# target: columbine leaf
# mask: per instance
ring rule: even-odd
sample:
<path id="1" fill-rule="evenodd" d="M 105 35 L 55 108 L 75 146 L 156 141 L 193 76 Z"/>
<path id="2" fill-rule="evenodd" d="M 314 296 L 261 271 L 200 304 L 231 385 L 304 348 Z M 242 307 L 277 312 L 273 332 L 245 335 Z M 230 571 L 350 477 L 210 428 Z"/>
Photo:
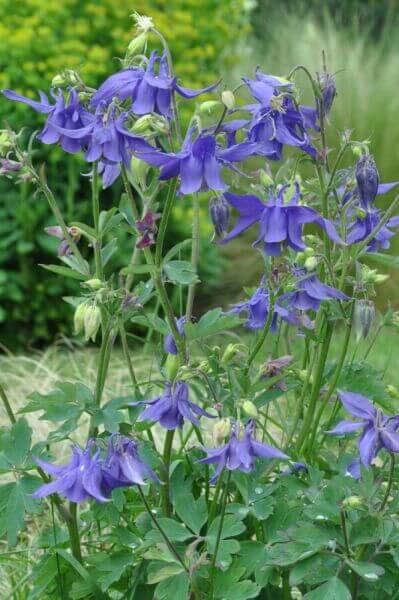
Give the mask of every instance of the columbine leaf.
<path id="1" fill-rule="evenodd" d="M 183 285 L 189 285 L 198 282 L 199 280 L 195 271 L 191 263 L 187 261 L 174 260 L 163 264 L 163 268 L 166 276 L 171 282 Z"/>
<path id="2" fill-rule="evenodd" d="M 304 596 L 304 600 L 351 600 L 351 595 L 348 589 L 344 583 L 337 577 L 334 577 L 327 582 Z"/>
<path id="3" fill-rule="evenodd" d="M 9 428 L 5 429 L 0 436 L 0 448 L 7 463 L 14 468 L 24 468 L 29 453 L 31 442 L 31 430 L 25 418 L 21 418 Z"/>
<path id="4" fill-rule="evenodd" d="M 189 575 L 185 572 L 170 578 L 166 579 L 159 583 L 155 591 L 155 600 L 169 600 L 173 598 L 173 600 L 187 600 L 188 596 L 189 586 Z"/>
<path id="5" fill-rule="evenodd" d="M 43 411 L 42 419 L 56 422 L 66 420 L 77 419 L 83 411 L 91 407 L 93 403 L 93 394 L 87 387 L 79 382 L 78 383 L 60 382 L 54 391 L 43 395 L 37 392 L 30 394 L 30 401 L 26 407 L 20 412 L 25 413 L 39 411 Z"/>
<path id="6" fill-rule="evenodd" d="M 367 581 L 372 582 L 377 581 L 385 572 L 384 568 L 376 564 L 372 563 L 357 561 L 348 560 L 347 563 L 354 572 Z"/>
<path id="7" fill-rule="evenodd" d="M 33 498 L 31 494 L 38 488 L 41 483 L 39 478 L 26 475 L 22 477 L 15 482 L 2 486 L 0 494 L 0 535 L 6 534 L 8 542 L 10 546 L 15 546 L 17 542 L 19 532 L 24 528 L 24 523 L 25 513 L 36 514 L 40 512 L 41 508 L 40 500 Z"/>

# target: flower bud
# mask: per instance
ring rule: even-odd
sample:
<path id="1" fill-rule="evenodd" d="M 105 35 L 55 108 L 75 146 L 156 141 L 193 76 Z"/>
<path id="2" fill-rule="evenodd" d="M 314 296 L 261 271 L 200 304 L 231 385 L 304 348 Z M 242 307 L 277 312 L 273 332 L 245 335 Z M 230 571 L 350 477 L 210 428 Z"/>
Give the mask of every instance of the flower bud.
<path id="1" fill-rule="evenodd" d="M 242 407 L 242 408 L 246 415 L 247 415 L 252 418 L 257 418 L 258 416 L 258 411 L 256 406 L 251 400 L 247 400 L 243 402 Z"/>
<path id="2" fill-rule="evenodd" d="M 103 283 L 100 279 L 96 278 L 92 278 L 94 279 L 87 280 L 85 283 L 85 285 L 89 287 L 91 290 L 96 291 L 97 291 L 102 288 L 104 284 Z"/>
<path id="3" fill-rule="evenodd" d="M 314 256 L 310 256 L 312 257 L 309 257 L 305 260 L 304 265 L 307 271 L 311 271 L 315 270 L 318 264 L 318 261 L 316 257 Z"/>
<path id="4" fill-rule="evenodd" d="M 135 121 L 135 122 L 131 128 L 131 131 L 136 134 L 142 134 L 150 131 L 152 127 L 153 121 L 154 123 L 154 118 L 152 114 L 147 114 L 140 117 Z"/>
<path id="5" fill-rule="evenodd" d="M 319 115 L 322 109 L 323 112 L 323 117 L 327 116 L 331 109 L 334 100 L 336 95 L 336 89 L 335 78 L 331 74 L 327 73 L 323 73 L 318 76 L 318 80 L 322 99 L 321 103 L 318 99 L 317 103 Z"/>
<path id="6" fill-rule="evenodd" d="M 231 433 L 231 425 L 229 419 L 224 418 L 217 421 L 214 425 L 212 435 L 213 441 L 216 446 L 221 445 L 226 437 Z"/>
<path id="7" fill-rule="evenodd" d="M 199 107 L 199 110 L 201 114 L 209 114 L 222 105 L 219 101 L 211 100 L 210 101 L 206 101 L 201 103 Z"/>
<path id="8" fill-rule="evenodd" d="M 13 144 L 13 142 L 12 138 L 7 130 L 0 130 L 0 156 L 5 156 L 7 153 L 11 148 Z"/>
<path id="9" fill-rule="evenodd" d="M 343 508 L 349 508 L 354 509 L 359 508 L 363 506 L 363 502 L 361 497 L 353 495 L 348 497 L 343 500 L 342 504 Z"/>
<path id="10" fill-rule="evenodd" d="M 134 156 L 133 156 L 130 163 L 132 178 L 143 188 L 145 187 L 146 179 L 150 166 L 144 161 Z"/>
<path id="11" fill-rule="evenodd" d="M 303 251 L 306 257 L 311 257 L 315 255 L 315 251 L 314 248 L 310 247 L 306 247 Z"/>
<path id="12" fill-rule="evenodd" d="M 232 110 L 235 108 L 235 98 L 233 92 L 229 90 L 226 90 L 222 92 L 221 96 L 222 102 L 227 109 Z"/>
<path id="13" fill-rule="evenodd" d="M 271 176 L 264 170 L 260 170 L 259 173 L 259 178 L 260 182 L 263 186 L 267 188 L 273 186 L 274 182 Z"/>
<path id="14" fill-rule="evenodd" d="M 356 178 L 359 197 L 362 204 L 366 207 L 371 204 L 374 200 L 378 190 L 379 180 L 379 175 L 373 156 L 369 154 L 364 154 L 358 159 L 356 166 Z"/>
<path id="15" fill-rule="evenodd" d="M 166 376 L 168 381 L 173 382 L 175 379 L 181 365 L 180 360 L 178 354 L 168 354 L 165 363 L 165 368 Z"/>
<path id="16" fill-rule="evenodd" d="M 375 307 L 373 302 L 369 300 L 363 299 L 358 299 L 355 304 L 355 318 L 354 316 L 356 336 L 357 340 L 360 340 L 361 338 L 366 339 L 371 329 L 371 327 L 375 317 Z"/>
<path id="17" fill-rule="evenodd" d="M 143 32 L 133 39 L 131 41 L 128 46 L 126 54 L 127 58 L 133 57 L 138 54 L 142 54 L 144 52 L 147 40 L 147 32 L 143 31 Z"/>
<path id="18" fill-rule="evenodd" d="M 60 73 L 53 77 L 51 84 L 51 87 L 56 88 L 60 88 L 64 86 L 65 84 L 65 80 L 64 76 Z"/>
<path id="19" fill-rule="evenodd" d="M 387 385 L 385 389 L 387 393 L 388 393 L 390 397 L 395 399 L 399 399 L 399 391 L 395 386 L 391 385 Z"/>
<path id="20" fill-rule="evenodd" d="M 87 306 L 87 304 L 83 302 L 78 305 L 75 310 L 74 317 L 74 330 L 75 334 L 79 334 L 83 329 L 84 325 L 84 318 Z"/>
<path id="21" fill-rule="evenodd" d="M 220 360 L 221 364 L 226 364 L 230 363 L 233 358 L 238 354 L 239 350 L 238 344 L 229 343 L 226 348 Z"/>
<path id="22" fill-rule="evenodd" d="M 215 235 L 220 238 L 224 236 L 227 230 L 229 219 L 230 213 L 229 204 L 223 196 L 210 198 L 209 207 L 209 212 L 212 222 L 214 226 Z"/>
<path id="23" fill-rule="evenodd" d="M 90 340 L 95 341 L 96 335 L 98 331 L 101 324 L 101 311 L 97 305 L 88 305 L 84 314 L 84 327 L 85 339 L 86 341 Z"/>

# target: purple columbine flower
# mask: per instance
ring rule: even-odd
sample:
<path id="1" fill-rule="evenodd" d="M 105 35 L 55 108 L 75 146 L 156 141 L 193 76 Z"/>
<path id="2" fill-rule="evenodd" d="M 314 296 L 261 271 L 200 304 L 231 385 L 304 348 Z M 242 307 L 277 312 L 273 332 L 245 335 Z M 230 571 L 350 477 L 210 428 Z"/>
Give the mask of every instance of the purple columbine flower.
<path id="1" fill-rule="evenodd" d="M 293 361 L 294 357 L 290 355 L 285 355 L 275 359 L 269 358 L 265 364 L 262 368 L 262 378 L 271 378 L 278 377 L 282 372 L 283 368 L 289 365 Z M 281 379 L 275 383 L 275 387 L 276 387 L 283 391 L 287 391 L 287 386 L 284 380 L 285 379 Z"/>
<path id="2" fill-rule="evenodd" d="M 109 187 L 116 180 L 120 173 L 120 165 L 130 166 L 131 157 L 133 152 L 148 150 L 153 148 L 144 139 L 129 132 L 124 126 L 128 113 L 117 114 L 116 107 L 111 105 L 107 107 L 100 105 L 97 109 L 95 115 L 91 115 L 90 123 L 81 129 L 69 130 L 54 125 L 58 132 L 75 140 L 80 140 L 82 145 L 88 145 L 85 154 L 85 160 L 90 163 L 99 161 L 98 170 L 102 175 L 104 188 Z"/>
<path id="3" fill-rule="evenodd" d="M 177 92 L 181 96 L 187 99 L 194 98 L 201 94 L 212 91 L 218 86 L 219 82 L 199 90 L 195 90 L 178 85 L 176 78 L 170 77 L 168 62 L 165 53 L 159 58 L 157 51 L 153 51 L 148 62 L 146 69 L 139 67 L 128 68 L 108 77 L 94 94 L 91 100 L 91 106 L 96 108 L 104 102 L 108 104 L 116 97 L 122 101 L 129 99 L 132 103 L 131 109 L 135 114 L 140 115 L 155 113 L 162 115 L 168 118 L 172 117 L 171 105 L 173 92 Z"/>
<path id="4" fill-rule="evenodd" d="M 247 424 L 243 433 L 240 436 L 240 423 L 236 421 L 229 442 L 219 448 L 203 448 L 208 455 L 207 457 L 199 460 L 200 463 L 217 465 L 215 473 L 210 482 L 215 483 L 225 468 L 231 471 L 238 470 L 246 473 L 251 472 L 254 468 L 254 462 L 256 458 L 268 459 L 270 460 L 274 459 L 287 460 L 288 456 L 276 448 L 268 444 L 261 443 L 254 438 L 254 421 L 250 420 Z"/>
<path id="5" fill-rule="evenodd" d="M 102 474 L 104 487 L 109 494 L 116 488 L 134 485 L 143 485 L 147 476 L 156 482 L 160 481 L 152 469 L 141 459 L 137 443 L 133 440 L 124 436 L 118 434 L 110 437 L 108 444 L 108 451 L 102 466 Z"/>
<path id="6" fill-rule="evenodd" d="M 301 278 L 295 283 L 295 291 L 286 293 L 279 298 L 280 302 L 286 302 L 289 307 L 299 310 L 304 311 L 312 310 L 317 312 L 320 306 L 321 301 L 326 300 L 337 299 L 346 301 L 351 299 L 338 289 L 326 285 L 319 280 L 315 274 L 311 274 Z"/>
<path id="7" fill-rule="evenodd" d="M 247 301 L 234 305 L 228 313 L 239 314 L 246 311 L 248 317 L 245 326 L 250 329 L 255 330 L 264 328 L 269 314 L 270 298 L 269 290 L 263 287 L 259 287 L 255 292 Z M 276 302 L 274 305 L 274 311 L 270 330 L 276 332 L 279 318 L 293 325 L 301 325 L 295 312 L 289 310 Z"/>
<path id="8" fill-rule="evenodd" d="M 369 154 L 364 154 L 357 160 L 355 175 L 356 173 L 357 189 L 361 205 L 365 208 L 369 207 L 373 202 L 378 192 L 379 180 L 379 175 L 374 158 Z"/>
<path id="9" fill-rule="evenodd" d="M 357 421 L 349 421 L 345 420 L 341 422 L 332 430 L 327 433 L 333 435 L 344 435 L 362 429 L 362 434 L 359 440 L 358 445 L 360 458 L 353 461 L 348 467 L 348 473 L 356 478 L 360 478 L 360 464 L 364 465 L 366 468 L 370 466 L 373 460 L 381 449 L 384 448 L 389 452 L 394 453 L 399 453 L 399 434 L 396 432 L 399 427 L 399 415 L 390 417 L 385 415 L 378 409 L 376 409 L 369 399 L 357 393 L 339 391 L 340 400 L 345 409 L 352 415 L 361 420 Z"/>
<path id="10" fill-rule="evenodd" d="M 316 150 L 311 144 L 307 128 L 318 130 L 316 110 L 310 107 L 298 107 L 294 102 L 292 96 L 292 83 L 263 73 L 257 68 L 254 81 L 248 78 L 242 78 L 257 103 L 244 106 L 243 109 L 252 113 L 252 119 L 249 126 L 248 139 L 259 144 L 258 153 L 273 160 L 281 159 L 284 145 L 298 147 L 316 158 Z"/>
<path id="11" fill-rule="evenodd" d="M 281 472 L 281 476 L 286 476 L 301 472 L 308 473 L 308 467 L 305 463 L 299 462 L 291 462 L 290 460 L 290 466 L 286 469 Z"/>
<path id="12" fill-rule="evenodd" d="M 225 234 L 227 230 L 229 221 L 230 214 L 230 210 L 229 205 L 226 200 L 223 196 L 217 196 L 212 198 L 209 202 L 209 212 L 214 228 L 215 235 L 219 238 L 222 238 Z"/>
<path id="13" fill-rule="evenodd" d="M 94 499 L 100 502 L 104 502 L 108 500 L 104 493 L 103 488 L 102 461 L 98 449 L 93 455 L 93 442 L 90 440 L 85 450 L 83 450 L 77 446 L 72 447 L 72 457 L 70 461 L 67 465 L 55 465 L 38 458 L 34 457 L 35 463 L 46 472 L 55 478 L 55 480 L 40 487 L 33 495 L 36 498 L 42 498 L 52 494 L 57 493 L 71 501 L 77 503 L 82 502 L 88 499 Z"/>
<path id="14" fill-rule="evenodd" d="M 173 385 L 170 383 L 166 383 L 163 394 L 151 401 L 142 401 L 131 403 L 132 407 L 144 404 L 148 406 L 140 415 L 139 420 L 144 421 L 159 422 L 165 429 L 172 430 L 182 426 L 185 418 L 195 425 L 199 427 L 199 422 L 196 416 L 205 416 L 211 418 L 215 417 L 189 400 L 189 387 L 184 381 L 176 381 Z"/>
<path id="15" fill-rule="evenodd" d="M 58 256 L 69 256 L 72 252 L 64 235 L 60 226 L 49 226 L 43 230 L 49 235 L 57 238 L 60 242 L 58 249 Z M 80 240 L 81 235 L 77 227 L 71 226 L 73 227 L 68 227 L 68 232 L 74 241 L 77 242 Z"/>
<path id="16" fill-rule="evenodd" d="M 336 96 L 336 85 L 334 76 L 328 73 L 324 72 L 323 74 L 318 74 L 317 78 L 322 96 L 322 102 L 316 99 L 317 111 L 319 118 L 322 111 L 324 118 L 329 114 L 333 103 Z"/>
<path id="17" fill-rule="evenodd" d="M 176 355 L 178 354 L 178 350 L 174 339 L 172 334 L 168 333 L 164 339 L 164 351 L 169 354 Z M 176 320 L 177 329 L 180 335 L 184 338 L 185 334 L 184 330 L 184 326 L 187 321 L 186 316 L 183 316 Z"/>
<path id="18" fill-rule="evenodd" d="M 47 118 L 46 123 L 42 131 L 37 137 L 45 144 L 54 144 L 59 142 L 64 151 L 71 153 L 75 153 L 79 152 L 84 144 L 88 142 L 88 138 L 84 136 L 77 139 L 69 135 L 68 132 L 81 129 L 90 123 L 93 117 L 81 104 L 77 92 L 72 88 L 68 93 L 67 100 L 61 90 L 56 94 L 52 89 L 50 93 L 56 102 L 53 106 L 44 92 L 39 92 L 41 101 L 39 102 L 23 96 L 11 90 L 2 90 L 2 92 L 8 99 L 26 104 L 31 107 L 37 112 L 47 114 Z M 66 130 L 65 134 L 60 132 L 60 128 Z"/>
<path id="19" fill-rule="evenodd" d="M 367 209 L 364 215 L 356 217 L 348 227 L 347 244 L 355 244 L 364 240 L 373 232 L 380 222 L 382 218 L 382 214 L 380 210 L 376 209 Z M 383 250 L 390 248 L 390 239 L 396 234 L 390 229 L 399 226 L 399 216 L 395 216 L 388 220 L 371 241 L 367 247 L 367 252 L 377 252 L 381 246 Z"/>
<path id="20" fill-rule="evenodd" d="M 257 144 L 246 142 L 222 149 L 217 143 L 214 135 L 201 133 L 193 140 L 196 127 L 189 127 L 184 142 L 180 151 L 176 153 L 166 153 L 154 150 L 140 153 L 138 157 L 153 166 L 161 167 L 160 180 L 167 180 L 180 175 L 180 193 L 184 195 L 206 190 L 222 191 L 228 187 L 221 177 L 222 167 L 233 168 L 232 163 L 239 162 L 256 153 Z"/>
<path id="21" fill-rule="evenodd" d="M 6 157 L 7 158 L 0 158 L 0 176 L 8 176 L 20 172 L 23 166 L 20 162 L 12 160 Z"/>
<path id="22" fill-rule="evenodd" d="M 343 244 L 334 226 L 329 220 L 324 218 L 312 208 L 298 204 L 300 197 L 299 185 L 295 184 L 295 192 L 290 201 L 284 205 L 284 193 L 290 185 L 283 185 L 276 196 L 271 195 L 266 205 L 257 196 L 251 195 L 241 196 L 229 193 L 225 193 L 226 200 L 240 213 L 237 223 L 233 229 L 220 243 L 226 243 L 258 222 L 259 226 L 259 236 L 253 245 L 262 244 L 265 255 L 280 255 L 285 248 L 289 247 L 296 251 L 303 251 L 307 247 L 302 239 L 304 225 L 308 223 L 316 223 L 325 230 L 330 239 L 339 244 Z"/>
<path id="23" fill-rule="evenodd" d="M 146 214 L 143 219 L 136 221 L 136 229 L 140 232 L 141 236 L 140 240 L 136 243 L 137 248 L 142 249 L 154 244 L 155 242 L 155 236 L 157 232 L 156 220 L 160 218 L 160 214 L 149 211 Z"/>

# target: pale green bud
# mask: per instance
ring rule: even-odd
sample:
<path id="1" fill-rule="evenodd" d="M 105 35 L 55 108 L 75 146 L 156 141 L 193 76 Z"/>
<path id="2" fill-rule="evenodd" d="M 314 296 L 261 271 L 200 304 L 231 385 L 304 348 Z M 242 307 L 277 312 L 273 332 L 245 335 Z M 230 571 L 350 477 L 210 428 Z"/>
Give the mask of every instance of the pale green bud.
<path id="1" fill-rule="evenodd" d="M 257 418 L 258 416 L 258 411 L 256 406 L 252 401 L 248 400 L 247 400 L 243 402 L 242 407 L 243 411 L 250 417 L 253 418 Z"/>
<path id="2" fill-rule="evenodd" d="M 155 117 L 155 118 L 152 125 L 155 132 L 163 134 L 168 134 L 170 130 L 169 122 L 166 119 L 162 117 Z"/>
<path id="3" fill-rule="evenodd" d="M 165 362 L 165 370 L 168 381 L 173 382 L 175 379 L 181 365 L 179 355 L 169 354 L 168 355 Z"/>
<path id="4" fill-rule="evenodd" d="M 306 257 L 310 257 L 315 255 L 315 251 L 314 248 L 310 247 L 306 247 L 303 251 Z"/>
<path id="5" fill-rule="evenodd" d="M 87 280 L 85 283 L 86 287 L 87 286 L 94 291 L 97 291 L 102 288 L 104 284 L 103 283 L 100 279 L 96 278 L 92 278 L 94 279 Z"/>
<path id="6" fill-rule="evenodd" d="M 84 327 L 85 339 L 86 341 L 90 340 L 95 341 L 96 335 L 98 331 L 101 324 L 101 311 L 97 305 L 88 305 L 85 312 L 84 317 Z"/>
<path id="7" fill-rule="evenodd" d="M 259 178 L 260 182 L 263 186 L 267 188 L 273 186 L 274 184 L 274 182 L 272 178 L 266 171 L 262 170 L 260 170 L 259 174 Z"/>
<path id="8" fill-rule="evenodd" d="M 226 108 L 230 110 L 234 109 L 236 104 L 235 102 L 235 98 L 233 92 L 229 90 L 226 90 L 222 92 L 221 96 L 222 102 Z"/>
<path id="9" fill-rule="evenodd" d="M 353 509 L 362 507 L 363 503 L 362 499 L 358 496 L 353 495 L 348 497 L 343 500 L 342 505 L 345 508 L 349 508 Z"/>
<path id="10" fill-rule="evenodd" d="M 210 101 L 206 101 L 201 103 L 199 107 L 199 110 L 201 114 L 209 114 L 215 110 L 221 107 L 221 103 L 219 101 L 211 100 Z"/>
<path id="11" fill-rule="evenodd" d="M 296 256 L 296 263 L 300 266 L 304 266 L 306 259 L 306 255 L 303 253 L 305 252 L 298 252 Z"/>
<path id="12" fill-rule="evenodd" d="M 307 378 L 308 372 L 307 370 L 298 370 L 297 374 L 300 381 L 305 382 Z M 313 375 L 310 375 L 309 380 L 309 381 L 312 385 L 313 381 Z"/>
<path id="13" fill-rule="evenodd" d="M 217 446 L 221 445 L 226 437 L 228 437 L 231 432 L 231 424 L 229 419 L 224 418 L 217 421 L 214 425 L 212 433 L 213 442 Z"/>
<path id="14" fill-rule="evenodd" d="M 395 386 L 391 385 L 387 385 L 385 388 L 386 392 L 388 393 L 391 398 L 399 399 L 399 391 Z"/>
<path id="15" fill-rule="evenodd" d="M 144 161 L 134 156 L 133 156 L 130 163 L 131 169 L 132 178 L 143 188 L 145 187 L 146 179 L 150 166 Z"/>
<path id="16" fill-rule="evenodd" d="M 304 265 L 307 270 L 308 271 L 312 271 L 316 269 L 318 262 L 317 258 L 314 256 L 310 256 L 312 257 L 309 257 L 305 260 Z"/>
<path id="17" fill-rule="evenodd" d="M 353 155 L 357 157 L 359 157 L 363 154 L 362 147 L 359 145 L 352 145 L 351 147 Z"/>
<path id="18" fill-rule="evenodd" d="M 226 348 L 221 358 L 221 363 L 223 364 L 227 364 L 238 354 L 239 350 L 238 344 L 229 343 Z"/>
<path id="19" fill-rule="evenodd" d="M 83 329 L 84 325 L 84 318 L 87 306 L 87 304 L 85 303 L 81 303 L 76 307 L 74 315 L 74 330 L 75 334 L 79 334 Z"/>
<path id="20" fill-rule="evenodd" d="M 144 31 L 136 37 L 132 39 L 128 46 L 126 56 L 128 57 L 132 57 L 138 54 L 142 54 L 144 52 L 147 40 L 147 33 L 148 32 Z"/>
<path id="21" fill-rule="evenodd" d="M 147 114 L 140 117 L 138 118 L 131 128 L 131 131 L 136 134 L 142 134 L 150 131 L 154 120 L 154 116 L 151 114 Z"/>
<path id="22" fill-rule="evenodd" d="M 66 82 L 64 76 L 60 73 L 53 77 L 51 84 L 51 87 L 55 88 L 59 88 L 64 86 Z"/>
<path id="23" fill-rule="evenodd" d="M 7 153 L 11 148 L 13 144 L 13 142 L 12 138 L 7 130 L 0 130 L 0 156 L 5 156 Z"/>
<path id="24" fill-rule="evenodd" d="M 356 210 L 356 214 L 360 219 L 364 219 L 365 218 L 367 213 L 366 212 L 363 208 L 359 207 Z"/>

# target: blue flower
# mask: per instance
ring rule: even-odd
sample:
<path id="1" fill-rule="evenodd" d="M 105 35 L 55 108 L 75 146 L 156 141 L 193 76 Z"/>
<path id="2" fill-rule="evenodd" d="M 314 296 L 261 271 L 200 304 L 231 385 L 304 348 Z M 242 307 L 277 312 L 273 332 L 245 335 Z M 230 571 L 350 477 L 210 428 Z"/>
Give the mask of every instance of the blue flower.
<path id="1" fill-rule="evenodd" d="M 161 168 L 159 180 L 166 180 L 180 176 L 180 193 L 185 195 L 194 193 L 203 190 L 210 190 L 219 191 L 224 190 L 228 187 L 221 177 L 222 166 L 232 168 L 232 163 L 241 161 L 255 153 L 257 145 L 246 142 L 223 149 L 217 143 L 214 135 L 201 133 L 193 140 L 193 136 L 195 132 L 195 127 L 189 127 L 184 142 L 180 151 L 176 153 L 166 153 L 154 150 L 139 153 L 138 157 L 152 165 Z"/>
<path id="2" fill-rule="evenodd" d="M 357 216 L 350 224 L 348 228 L 347 243 L 350 244 L 354 244 L 359 243 L 367 238 L 375 229 L 383 218 L 380 210 L 370 208 L 361 216 Z M 390 230 L 391 228 L 399 226 L 399 216 L 396 216 L 389 219 L 370 242 L 367 247 L 367 252 L 377 252 L 381 246 L 383 250 L 390 248 L 390 239 L 396 234 Z"/>
<path id="3" fill-rule="evenodd" d="M 248 301 L 234 305 L 229 313 L 237 313 L 246 312 L 248 317 L 245 326 L 250 329 L 255 330 L 264 328 L 269 315 L 270 295 L 269 290 L 263 287 L 259 287 Z M 271 331 L 276 331 L 279 318 L 293 325 L 301 325 L 295 313 L 286 309 L 278 303 L 275 303 L 271 326 Z"/>
<path id="4" fill-rule="evenodd" d="M 195 425 L 199 427 L 199 422 L 196 416 L 205 416 L 210 418 L 214 418 L 213 416 L 193 402 L 189 401 L 189 387 L 184 381 L 178 381 L 173 384 L 169 383 L 166 384 L 163 394 L 151 401 L 141 401 L 130 404 L 133 406 L 137 406 L 141 404 L 147 405 L 147 407 L 141 414 L 139 418 L 140 422 L 146 420 L 153 422 L 158 422 L 166 429 L 173 430 L 183 425 L 184 419 L 188 420 Z"/>
<path id="5" fill-rule="evenodd" d="M 279 301 L 283 303 L 286 302 L 289 307 L 303 311 L 312 310 L 316 312 L 318 311 L 321 301 L 333 299 L 345 300 L 349 300 L 349 297 L 339 290 L 323 283 L 319 280 L 315 274 L 312 274 L 299 278 L 295 285 L 295 291 L 286 293 L 280 297 Z"/>
<path id="6" fill-rule="evenodd" d="M 178 354 L 178 352 L 176 344 L 172 334 L 168 333 L 164 339 L 164 351 L 169 354 L 176 355 Z M 187 320 L 186 316 L 181 316 L 176 322 L 177 329 L 180 335 L 184 338 L 185 335 L 184 330 L 184 326 Z"/>
<path id="7" fill-rule="evenodd" d="M 366 208 L 372 204 L 378 192 L 379 180 L 379 174 L 373 157 L 368 154 L 364 154 L 358 160 L 356 166 L 356 172 L 357 190 L 361 205 Z"/>
<path id="8" fill-rule="evenodd" d="M 59 142 L 64 151 L 71 153 L 77 153 L 88 142 L 89 138 L 84 136 L 77 139 L 70 136 L 67 132 L 81 129 L 90 123 L 93 117 L 80 103 L 77 92 L 72 88 L 66 98 L 60 89 L 56 95 L 53 91 L 50 92 L 55 101 L 54 105 L 51 104 L 47 96 L 43 92 L 39 92 L 40 96 L 40 102 L 24 97 L 11 90 L 2 90 L 2 92 L 8 99 L 20 102 L 28 105 L 38 112 L 48 115 L 44 129 L 37 137 L 45 144 L 54 144 Z M 66 133 L 61 133 L 59 128 L 66 130 Z"/>
<path id="9" fill-rule="evenodd" d="M 330 238 L 336 243 L 343 243 L 337 233 L 333 224 L 311 208 L 297 204 L 300 197 L 299 185 L 295 184 L 295 193 L 288 203 L 284 205 L 284 192 L 291 186 L 287 185 L 282 187 L 276 196 L 271 195 L 266 205 L 257 196 L 251 195 L 241 196 L 229 193 L 225 193 L 226 200 L 241 214 L 234 228 L 220 243 L 226 243 L 256 223 L 259 223 L 259 236 L 253 245 L 261 244 L 266 255 L 280 255 L 285 248 L 289 247 L 296 251 L 303 251 L 307 247 L 302 239 L 304 225 L 308 223 L 315 223 L 324 229 Z"/>
<path id="10" fill-rule="evenodd" d="M 240 432 L 240 423 L 236 421 L 229 442 L 219 448 L 203 448 L 208 456 L 198 462 L 205 464 L 213 464 L 217 465 L 215 473 L 210 482 L 215 483 L 225 468 L 231 471 L 238 470 L 246 473 L 251 472 L 254 468 L 254 463 L 256 458 L 267 459 L 271 460 L 274 459 L 287 460 L 288 456 L 276 448 L 268 444 L 261 443 L 254 438 L 254 423 L 251 419 L 246 426 L 244 432 Z"/>
<path id="11" fill-rule="evenodd" d="M 378 409 L 376 409 L 369 399 L 359 394 L 350 392 L 346 392 L 340 391 L 339 396 L 342 404 L 348 413 L 361 420 L 355 421 L 342 421 L 332 430 L 328 432 L 331 435 L 343 435 L 357 431 L 360 429 L 363 431 L 358 443 L 360 459 L 355 460 L 348 466 L 348 473 L 356 478 L 360 478 L 360 464 L 368 468 L 380 450 L 384 448 L 391 453 L 399 453 L 399 434 L 396 432 L 399 427 L 399 415 L 389 417 L 385 415 Z"/>
<path id="12" fill-rule="evenodd" d="M 134 67 L 123 70 L 107 78 L 97 91 L 92 97 L 91 104 L 95 108 L 104 102 L 109 104 L 115 96 L 122 101 L 129 99 L 132 103 L 131 109 L 135 114 L 140 115 L 151 113 L 156 113 L 169 118 L 172 116 L 171 109 L 172 93 L 176 92 L 184 98 L 194 98 L 201 94 L 212 91 L 218 86 L 219 82 L 202 89 L 196 90 L 183 87 L 178 84 L 176 79 L 170 76 L 167 59 L 165 54 L 159 57 L 157 51 L 153 51 L 148 62 L 146 69 L 139 67 Z"/>

